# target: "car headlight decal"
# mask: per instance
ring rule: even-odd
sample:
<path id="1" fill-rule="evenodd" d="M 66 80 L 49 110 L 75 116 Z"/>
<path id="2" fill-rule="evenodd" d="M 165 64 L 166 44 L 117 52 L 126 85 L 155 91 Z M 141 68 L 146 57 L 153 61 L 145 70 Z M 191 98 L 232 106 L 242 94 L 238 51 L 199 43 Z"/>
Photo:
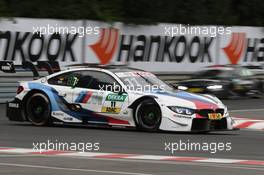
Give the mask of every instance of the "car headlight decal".
<path id="1" fill-rule="evenodd" d="M 183 107 L 173 106 L 168 106 L 169 109 L 178 114 L 187 115 L 193 115 L 195 112 L 195 110 L 193 109 Z"/>

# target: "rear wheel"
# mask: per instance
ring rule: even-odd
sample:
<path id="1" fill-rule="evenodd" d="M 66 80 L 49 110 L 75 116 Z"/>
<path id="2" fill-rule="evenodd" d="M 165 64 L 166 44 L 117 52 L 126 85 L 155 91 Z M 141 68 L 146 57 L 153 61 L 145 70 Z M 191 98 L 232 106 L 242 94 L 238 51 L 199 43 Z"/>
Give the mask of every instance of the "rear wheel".
<path id="1" fill-rule="evenodd" d="M 28 101 L 27 99 L 26 107 L 26 111 L 28 120 L 34 125 L 39 126 L 47 125 L 50 123 L 50 119 L 51 109 L 49 100 L 47 96 L 41 93 L 36 93 L 29 97 Z"/>
<path id="2" fill-rule="evenodd" d="M 135 114 L 135 118 L 138 128 L 147 131 L 154 131 L 158 130 L 159 127 L 161 122 L 161 111 L 159 106 L 155 101 L 151 99 L 148 99 L 143 101 L 136 107 Z"/>

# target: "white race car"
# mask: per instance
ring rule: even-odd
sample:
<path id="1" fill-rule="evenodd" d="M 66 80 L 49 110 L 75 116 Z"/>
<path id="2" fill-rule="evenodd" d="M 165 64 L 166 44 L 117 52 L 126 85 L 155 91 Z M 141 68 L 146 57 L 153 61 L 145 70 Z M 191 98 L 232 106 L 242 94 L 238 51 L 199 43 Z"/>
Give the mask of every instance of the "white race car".
<path id="1" fill-rule="evenodd" d="M 169 131 L 194 131 L 203 132 L 223 130 L 233 130 L 233 121 L 228 112 L 227 108 L 218 98 L 208 95 L 200 95 L 177 90 L 174 89 L 159 79 L 152 73 L 126 67 L 110 66 L 97 66 L 93 67 L 81 66 L 79 67 L 73 67 L 67 70 L 58 72 L 36 80 L 25 82 L 20 82 L 15 99 L 7 104 L 7 117 L 13 121 L 30 121 L 33 125 L 67 124 L 89 125 L 111 127 L 129 127 L 136 128 L 148 131 L 164 130 Z"/>

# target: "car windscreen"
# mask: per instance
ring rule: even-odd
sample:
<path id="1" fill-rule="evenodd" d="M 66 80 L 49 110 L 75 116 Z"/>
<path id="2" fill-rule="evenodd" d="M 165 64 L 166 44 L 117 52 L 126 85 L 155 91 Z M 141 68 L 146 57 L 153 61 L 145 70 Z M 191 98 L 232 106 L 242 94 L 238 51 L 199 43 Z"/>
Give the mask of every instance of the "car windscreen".
<path id="1" fill-rule="evenodd" d="M 174 89 L 168 85 L 164 82 L 158 78 L 153 74 L 149 72 L 139 71 L 135 71 L 133 72 L 119 72 L 115 74 L 121 79 L 121 80 L 124 84 L 129 90 L 142 91 L 149 91 L 147 90 L 153 91 L 158 90 L 167 91 L 171 91 Z"/>

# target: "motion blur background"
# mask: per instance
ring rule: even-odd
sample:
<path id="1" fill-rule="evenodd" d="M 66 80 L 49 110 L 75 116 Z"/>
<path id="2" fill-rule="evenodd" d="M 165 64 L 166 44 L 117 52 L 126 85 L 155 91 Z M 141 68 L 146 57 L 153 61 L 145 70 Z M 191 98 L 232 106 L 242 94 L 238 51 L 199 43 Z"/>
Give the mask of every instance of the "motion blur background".
<path id="1" fill-rule="evenodd" d="M 77 174 L 122 174 L 141 175 L 146 174 L 198 175 L 213 174 L 217 175 L 230 174 L 242 175 L 263 174 L 264 170 L 263 134 L 264 124 L 263 116 L 264 104 L 263 96 L 264 62 L 264 5 L 263 0 L 92 0 L 0 0 L 0 61 L 13 61 L 17 65 L 24 61 L 29 61 L 35 64 L 39 61 L 58 61 L 63 68 L 67 65 L 88 63 L 109 64 L 123 64 L 153 72 L 162 79 L 179 89 L 199 93 L 208 93 L 231 99 L 223 100 L 240 131 L 211 133 L 205 134 L 158 132 L 154 133 L 130 131 L 115 129 L 102 129 L 60 126 L 44 127 L 35 127 L 28 123 L 14 123 L 7 120 L 5 113 L 7 107 L 4 103 L 14 98 L 19 80 L 32 80 L 32 71 L 20 70 L 15 73 L 4 73 L 0 71 L 0 174 L 40 175 L 53 174 L 64 175 Z M 164 142 L 178 142 L 179 140 L 204 143 L 232 142 L 232 151 L 213 154 L 206 152 L 192 151 L 177 152 L 174 156 L 185 156 L 191 158 L 200 157 L 202 161 L 197 163 L 189 162 L 160 162 L 156 160 L 139 160 L 89 159 L 89 157 L 64 157 L 33 155 L 19 155 L 23 150 L 19 149 L 11 155 L 1 152 L 1 147 L 23 148 L 32 149 L 32 142 L 44 142 L 48 140 L 69 142 L 100 142 L 100 152 L 125 154 L 158 155 L 171 156 L 171 154 L 164 151 Z M 187 27 L 232 29 L 230 33 L 211 35 L 207 33 L 174 33 L 179 26 Z M 235 159 L 248 160 L 247 164 L 240 166 L 232 163 Z M 41 28 L 51 33 L 41 35 L 33 30 Z M 61 27 L 65 30 L 76 29 L 71 32 L 56 32 L 55 27 Z M 210 158 L 213 163 L 202 162 L 204 158 Z M 83 35 L 82 30 L 76 31 L 85 27 L 89 32 Z M 43 70 L 41 76 L 48 75 Z"/>
<path id="2" fill-rule="evenodd" d="M 222 97 L 225 91 L 232 91 L 224 96 L 243 96 L 247 94 L 263 94 L 264 52 L 264 20 L 264 3 L 260 0 L 223 0 L 219 1 L 211 0 L 172 0 L 162 1 L 136 0 L 132 1 L 122 0 L 61 0 L 55 1 L 45 0 L 26 1 L 12 0 L 0 0 L 0 61 L 14 61 L 17 65 L 24 61 L 35 62 L 40 61 L 58 61 L 62 65 L 89 63 L 110 64 L 123 64 L 153 72 L 169 83 L 182 90 L 201 93 L 211 93 Z M 0 98 L 2 102 L 14 97 L 18 75 L 9 75 L 0 73 L 0 77 L 8 78 L 0 82 Z M 200 77 L 192 77 L 199 71 L 210 66 L 232 64 L 235 68 L 216 67 L 210 69 L 217 69 L 208 72 L 209 76 L 205 73 L 199 72 Z M 179 82 L 183 79 L 212 79 L 208 81 Z M 31 77 L 31 73 L 23 75 L 23 77 Z M 234 69 L 227 74 L 226 70 Z M 213 90 L 207 88 L 213 85 Z"/>

